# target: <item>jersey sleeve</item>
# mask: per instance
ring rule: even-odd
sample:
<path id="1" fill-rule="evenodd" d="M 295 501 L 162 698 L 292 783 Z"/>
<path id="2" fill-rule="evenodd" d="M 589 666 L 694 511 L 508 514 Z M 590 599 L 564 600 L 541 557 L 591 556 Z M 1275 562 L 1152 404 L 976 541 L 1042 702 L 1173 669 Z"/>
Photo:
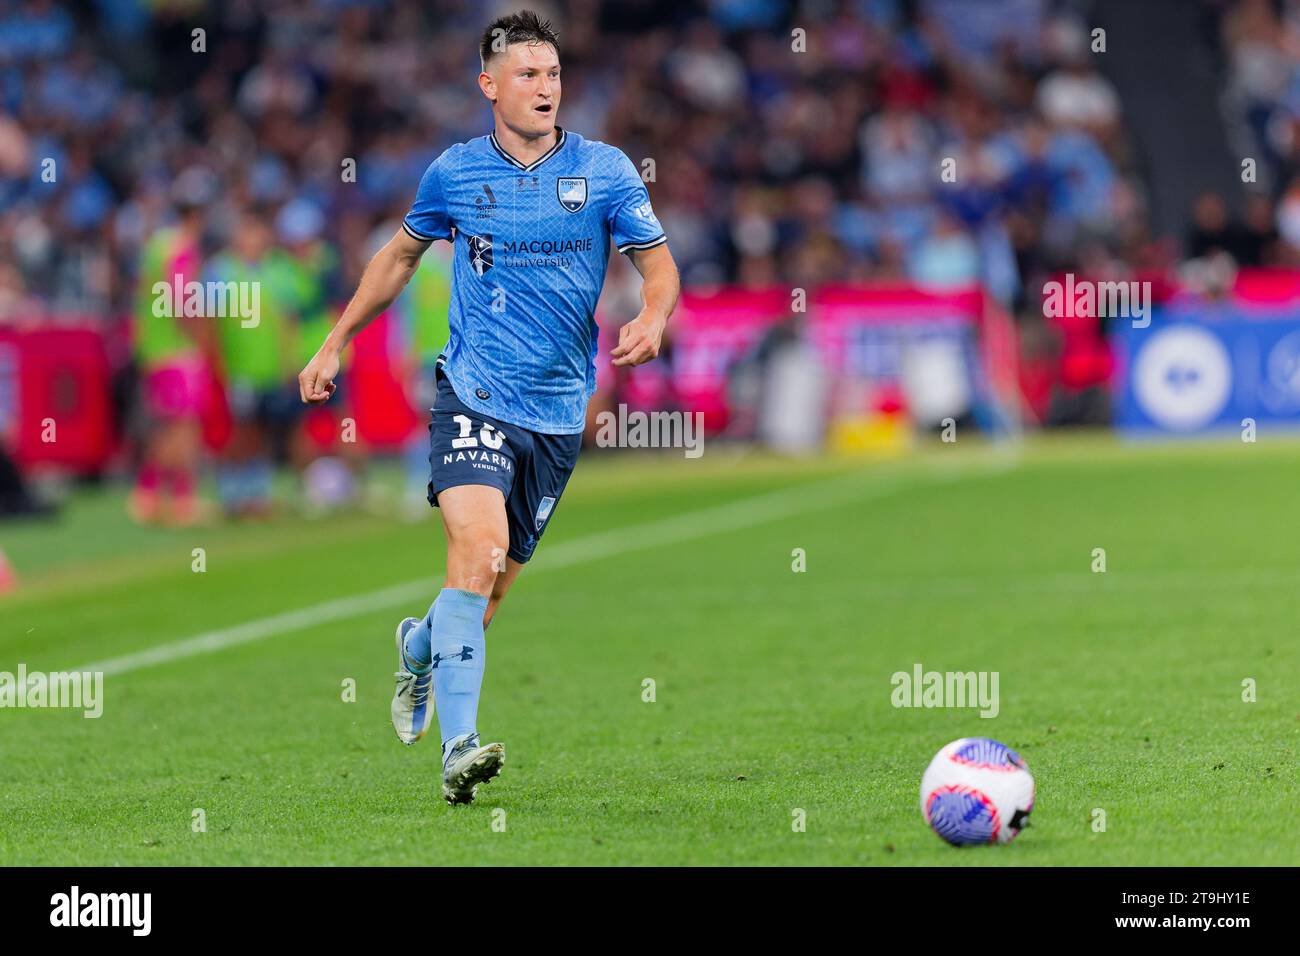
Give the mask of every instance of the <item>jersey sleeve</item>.
<path id="1" fill-rule="evenodd" d="M 622 153 L 618 151 L 615 166 L 614 182 L 608 220 L 610 233 L 619 252 L 624 253 L 651 248 L 666 242 L 666 235 L 654 213 L 646 187 L 632 162 Z"/>
<path id="2" fill-rule="evenodd" d="M 446 156 L 445 153 L 427 167 L 420 181 L 412 207 L 403 221 L 403 229 L 412 237 L 420 241 L 447 240 L 452 239 L 452 226 L 448 212 L 444 184 Z"/>

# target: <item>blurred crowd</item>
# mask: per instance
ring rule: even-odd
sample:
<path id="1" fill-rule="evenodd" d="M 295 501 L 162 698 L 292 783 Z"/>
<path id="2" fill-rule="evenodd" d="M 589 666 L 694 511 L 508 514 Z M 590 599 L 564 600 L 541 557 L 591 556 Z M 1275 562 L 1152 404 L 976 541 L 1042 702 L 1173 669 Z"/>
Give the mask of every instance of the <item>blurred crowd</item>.
<path id="1" fill-rule="evenodd" d="M 1233 216 L 1223 195 L 1206 194 L 1197 201 L 1188 238 L 1188 255 L 1196 259 L 1215 252 L 1226 253 L 1236 265 L 1300 265 L 1300 3 L 1295 0 L 1206 0 L 1225 67 L 1223 113 L 1230 142 L 1236 154 L 1257 159 L 1254 188 L 1248 193 L 1240 216 Z"/>
<path id="2" fill-rule="evenodd" d="M 1065 5 L 1042 0 L 846 0 L 789 4 L 772 0 L 571 2 L 534 4 L 561 27 L 564 71 L 563 123 L 654 163 L 653 194 L 687 284 L 816 285 L 885 277 L 948 284 L 980 279 L 1011 302 L 1038 270 L 1086 254 L 1089 241 L 1136 244 L 1144 238 L 1141 202 L 1124 148 L 1118 95 L 1091 64 L 1086 24 Z M 443 147 L 485 132 L 489 114 L 475 83 L 477 33 L 498 4 L 450 0 L 103 0 L 71 9 L 49 0 L 2 0 L 0 8 L 0 237 L 10 266 L 0 278 L 0 312 L 29 307 L 29 296 L 61 308 L 116 315 L 128 311 L 141 251 L 151 234 L 174 215 L 169 188 L 188 166 L 209 169 L 219 188 L 208 226 L 216 242 L 228 240 L 242 208 L 309 204 L 323 216 L 327 238 L 339 251 L 339 286 L 348 287 L 363 265 L 373 229 L 402 215 L 422 170 Z M 953 183 L 938 178 L 943 160 L 952 160 Z M 340 174 L 344 159 L 355 160 L 355 182 Z"/>
<path id="3" fill-rule="evenodd" d="M 652 163 L 652 196 L 687 285 L 800 286 L 886 279 L 943 287 L 978 281 L 1022 319 L 1036 312 L 1043 279 L 1066 270 L 1102 275 L 1169 263 L 1169 247 L 1153 240 L 1117 89 L 1096 69 L 1082 5 L 1063 0 L 722 0 L 494 3 L 443 0 L 0 0 L 0 321 L 36 321 L 50 313 L 94 315 L 130 341 L 138 402 L 155 422 L 202 399 L 197 354 L 220 379 L 234 423 L 223 498 L 234 510 L 259 508 L 267 485 L 265 450 L 293 458 L 291 377 L 315 348 L 376 246 L 395 232 L 426 164 L 446 146 L 486 133 L 491 115 L 476 85 L 478 36 L 491 15 L 526 4 L 552 19 L 560 31 L 564 90 L 560 123 Z M 1238 220 L 1222 197 L 1204 196 L 1193 212 L 1184 251 L 1193 256 L 1228 245 L 1242 261 L 1295 261 L 1300 247 L 1300 71 L 1300 0 L 1200 0 L 1215 12 L 1230 73 L 1224 104 L 1263 156 L 1268 182 Z M 261 278 L 274 291 L 264 335 L 225 339 L 211 328 L 146 329 L 147 289 L 176 275 Z M 445 337 L 445 278 L 434 266 L 427 288 L 404 298 L 405 358 L 418 370 Z M 137 506 L 147 518 L 157 488 L 190 495 L 190 469 L 161 466 L 144 474 Z M 145 458 L 194 460 L 195 435 L 140 438 Z M 635 302 L 635 275 L 617 263 L 606 301 Z M 238 429 L 242 420 L 260 423 L 244 448 Z"/>

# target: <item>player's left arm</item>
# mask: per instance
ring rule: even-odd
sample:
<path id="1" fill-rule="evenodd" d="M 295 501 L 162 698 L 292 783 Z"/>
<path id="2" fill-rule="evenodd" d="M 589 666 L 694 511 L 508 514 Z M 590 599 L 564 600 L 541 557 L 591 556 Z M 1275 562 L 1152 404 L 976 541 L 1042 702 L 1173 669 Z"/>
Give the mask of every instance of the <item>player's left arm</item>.
<path id="1" fill-rule="evenodd" d="M 667 244 L 663 243 L 651 248 L 628 252 L 633 264 L 643 278 L 642 295 L 644 305 L 637 317 L 620 329 L 618 345 L 611 351 L 614 366 L 633 366 L 643 364 L 657 357 L 668 319 L 676 307 L 680 292 L 680 281 L 678 271 Z"/>

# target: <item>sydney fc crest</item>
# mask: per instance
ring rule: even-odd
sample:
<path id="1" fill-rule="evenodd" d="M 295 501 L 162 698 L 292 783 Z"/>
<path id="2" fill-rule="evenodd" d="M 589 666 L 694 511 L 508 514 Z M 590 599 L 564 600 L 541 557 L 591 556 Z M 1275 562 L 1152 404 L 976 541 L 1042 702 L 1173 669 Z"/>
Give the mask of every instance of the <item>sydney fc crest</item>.
<path id="1" fill-rule="evenodd" d="M 539 531 L 549 516 L 556 502 L 556 498 L 552 496 L 544 496 L 540 502 L 535 517 L 535 529 Z"/>
<path id="2" fill-rule="evenodd" d="M 557 196 L 562 207 L 571 213 L 575 213 L 585 206 L 588 195 L 587 179 L 583 177 L 558 177 L 557 182 Z"/>

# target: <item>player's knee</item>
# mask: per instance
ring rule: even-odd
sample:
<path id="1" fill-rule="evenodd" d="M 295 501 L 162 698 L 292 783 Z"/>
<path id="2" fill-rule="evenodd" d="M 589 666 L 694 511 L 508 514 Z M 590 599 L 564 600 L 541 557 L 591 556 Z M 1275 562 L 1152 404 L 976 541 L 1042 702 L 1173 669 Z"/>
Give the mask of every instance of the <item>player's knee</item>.
<path id="1" fill-rule="evenodd" d="M 468 529 L 466 533 L 457 536 L 452 545 L 450 567 L 455 569 L 455 576 L 459 580 L 449 585 L 487 595 L 493 594 L 499 573 L 505 570 L 507 542 L 504 537 L 492 531 L 473 529 Z"/>

